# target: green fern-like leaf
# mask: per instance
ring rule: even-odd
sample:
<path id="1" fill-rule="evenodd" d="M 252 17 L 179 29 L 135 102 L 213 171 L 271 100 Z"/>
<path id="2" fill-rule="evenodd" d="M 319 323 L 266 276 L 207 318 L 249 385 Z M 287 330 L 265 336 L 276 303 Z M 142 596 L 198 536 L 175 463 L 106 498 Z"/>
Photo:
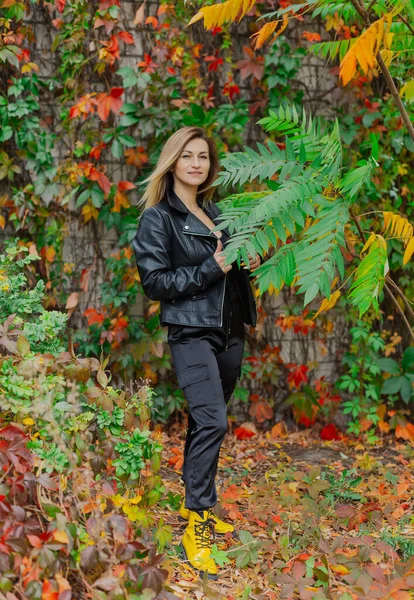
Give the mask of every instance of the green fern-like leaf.
<path id="1" fill-rule="evenodd" d="M 364 163 L 356 168 L 349 171 L 341 181 L 339 185 L 339 188 L 342 194 L 346 195 L 350 200 L 356 199 L 356 197 L 360 191 L 363 185 L 369 183 L 374 163 L 372 159 L 368 161 L 360 161 Z"/>
<path id="2" fill-rule="evenodd" d="M 322 191 L 322 182 L 309 180 L 307 176 L 303 176 L 294 180 L 288 179 L 275 191 L 269 193 L 261 198 L 249 212 L 244 211 L 238 215 L 232 210 L 224 212 L 219 218 L 221 227 L 228 227 L 231 234 L 234 233 L 225 251 L 228 262 L 232 262 L 240 257 L 248 264 L 248 252 L 252 256 L 257 253 L 262 256 L 267 253 L 270 246 L 276 247 L 278 239 L 285 243 L 288 231 L 292 236 L 298 227 L 303 228 L 306 215 L 314 213 L 311 199 Z"/>
<path id="3" fill-rule="evenodd" d="M 344 229 L 349 217 L 348 204 L 340 199 L 330 202 L 320 197 L 320 209 L 313 224 L 301 237 L 296 255 L 298 284 L 299 286 L 298 293 L 305 293 L 305 305 L 312 301 L 320 293 L 329 298 L 331 291 L 331 282 L 334 278 L 336 267 L 343 278 L 344 272 L 344 266 L 342 254 L 340 248 L 345 245 L 344 234 Z"/>
<path id="4" fill-rule="evenodd" d="M 257 285 L 260 295 L 272 288 L 278 294 L 285 285 L 291 286 L 295 277 L 296 265 L 295 254 L 296 246 L 295 242 L 281 247 L 265 262 L 261 265 L 257 271 Z"/>
<path id="5" fill-rule="evenodd" d="M 384 285 L 386 275 L 389 270 L 387 256 L 387 249 L 376 240 L 369 246 L 369 251 L 357 268 L 354 280 L 351 286 L 348 300 L 359 309 L 360 317 L 372 306 L 378 312 L 379 308 L 378 301 L 378 297 Z"/>

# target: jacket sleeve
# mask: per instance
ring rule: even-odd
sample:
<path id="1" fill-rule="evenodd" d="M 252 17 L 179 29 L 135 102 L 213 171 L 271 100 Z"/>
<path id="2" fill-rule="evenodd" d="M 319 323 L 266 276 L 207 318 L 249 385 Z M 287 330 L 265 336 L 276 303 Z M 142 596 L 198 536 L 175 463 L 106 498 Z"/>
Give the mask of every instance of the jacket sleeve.
<path id="1" fill-rule="evenodd" d="M 173 271 L 171 263 L 171 242 L 167 225 L 161 212 L 155 207 L 151 207 L 144 210 L 140 218 L 138 229 L 132 244 L 135 254 L 137 267 L 144 293 L 152 300 L 171 300 L 204 291 L 218 280 L 226 276 L 212 255 L 200 265 L 180 267 Z"/>

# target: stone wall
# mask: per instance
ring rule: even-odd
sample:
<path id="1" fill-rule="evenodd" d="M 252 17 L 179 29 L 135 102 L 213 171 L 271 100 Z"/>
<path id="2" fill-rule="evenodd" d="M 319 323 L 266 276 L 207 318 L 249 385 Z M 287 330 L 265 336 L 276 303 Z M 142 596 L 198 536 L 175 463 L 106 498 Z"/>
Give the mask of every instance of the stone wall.
<path id="1" fill-rule="evenodd" d="M 338 370 L 340 357 L 346 340 L 345 327 L 340 319 L 336 319 L 334 331 L 327 339 L 327 352 L 321 355 L 319 342 L 311 336 L 304 337 L 287 332 L 283 334 L 273 323 L 286 306 L 296 302 L 295 298 L 282 294 L 277 298 L 264 295 L 263 306 L 268 315 L 263 331 L 263 338 L 268 344 L 281 346 L 284 362 L 302 363 L 315 360 L 320 364 L 315 376 L 325 375 L 328 380 L 334 378 Z M 112 252 L 117 250 L 117 235 L 115 231 L 108 232 L 95 221 L 82 226 L 74 212 L 74 201 L 69 208 L 67 227 L 67 236 L 64 247 L 64 261 L 75 263 L 77 269 L 91 268 L 91 284 L 89 293 L 80 293 L 80 312 L 91 306 L 100 307 L 99 286 L 104 276 L 104 261 Z M 337 102 L 335 80 L 325 62 L 309 54 L 305 57 L 300 73 L 293 85 L 306 90 L 304 106 L 314 113 L 332 111 Z M 32 5 L 28 21 L 33 27 L 36 39 L 31 51 L 31 59 L 40 66 L 40 77 L 45 78 L 57 73 L 58 64 L 56 54 L 50 50 L 56 30 L 51 26 L 51 18 L 46 8 Z M 123 1 L 121 5 L 124 28 L 134 36 L 135 45 L 122 45 L 123 53 L 119 66 L 135 66 L 138 61 L 142 60 L 145 52 L 151 53 L 152 26 L 133 27 L 133 18 L 142 1 Z M 251 22 L 247 17 L 240 24 L 231 26 L 233 44 L 232 49 L 235 61 L 244 59 L 243 46 L 250 46 Z M 107 173 L 112 181 L 135 180 L 136 170 L 111 157 L 106 163 Z M 255 147 L 255 141 L 263 141 L 265 136 L 262 130 L 256 123 L 261 117 L 254 113 L 245 132 L 245 144 Z M 206 45 L 206 49 L 214 51 L 215 38 L 205 31 L 199 22 L 189 29 L 189 35 Z M 43 102 L 48 108 L 48 124 L 59 133 L 59 117 L 53 95 L 45 92 Z M 254 95 L 251 78 L 241 81 L 240 72 L 235 70 L 234 79 L 241 89 L 241 94 L 251 102 Z M 289 38 L 292 44 L 303 43 L 302 32 L 310 26 L 305 22 L 296 21 L 294 28 L 289 30 Z M 140 317 L 143 313 L 145 299 L 141 295 L 132 311 L 133 316 Z M 148 0 L 145 5 L 146 15 L 155 15 L 159 2 Z M 70 149 L 62 145 L 56 151 L 56 159 L 64 160 Z M 100 91 L 99 77 L 90 75 L 96 79 L 94 90 Z M 145 143 L 145 139 L 137 139 L 137 143 Z"/>

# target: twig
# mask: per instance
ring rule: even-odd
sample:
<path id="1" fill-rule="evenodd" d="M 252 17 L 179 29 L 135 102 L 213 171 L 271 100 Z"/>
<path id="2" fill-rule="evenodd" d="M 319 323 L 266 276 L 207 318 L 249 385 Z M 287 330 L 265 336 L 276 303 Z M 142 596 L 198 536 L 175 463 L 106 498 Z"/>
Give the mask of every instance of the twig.
<path id="1" fill-rule="evenodd" d="M 404 23 L 414 36 L 414 29 L 406 19 L 400 13 L 399 17 Z"/>
<path id="2" fill-rule="evenodd" d="M 385 289 L 388 293 L 396 307 L 408 330 L 413 342 L 414 342 L 414 332 L 410 325 L 410 324 L 402 309 L 398 303 L 397 299 L 395 297 L 386 283 L 385 282 L 384 287 Z"/>

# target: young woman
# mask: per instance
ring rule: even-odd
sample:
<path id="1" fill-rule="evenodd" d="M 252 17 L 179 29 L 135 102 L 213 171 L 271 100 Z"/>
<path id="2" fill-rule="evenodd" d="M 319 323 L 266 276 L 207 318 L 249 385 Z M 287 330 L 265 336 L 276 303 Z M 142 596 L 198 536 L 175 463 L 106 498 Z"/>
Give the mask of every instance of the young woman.
<path id="1" fill-rule="evenodd" d="M 244 323 L 256 326 L 256 307 L 249 274 L 262 263 L 259 257 L 251 258 L 247 269 L 239 269 L 236 262 L 226 266 L 223 250 L 229 238 L 228 229 L 212 232 L 218 223 L 219 209 L 211 199 L 214 190 L 211 186 L 219 170 L 218 153 L 214 142 L 200 127 L 183 127 L 174 133 L 164 145 L 156 167 L 146 180 L 148 186 L 140 202 L 144 207 L 133 244 L 139 275 L 144 292 L 150 299 L 161 301 L 160 324 L 168 326 L 168 341 L 179 386 L 182 390 L 189 406 L 188 427 L 184 452 L 183 480 L 186 486 L 185 497 L 179 515 L 188 522 L 182 541 L 184 552 L 191 565 L 211 578 L 217 578 L 218 568 L 211 555 L 211 531 L 220 534 L 234 531 L 234 527 L 218 518 L 212 510 L 217 501 L 215 478 L 221 445 L 227 430 L 227 405 L 240 374 L 244 345 Z"/>

